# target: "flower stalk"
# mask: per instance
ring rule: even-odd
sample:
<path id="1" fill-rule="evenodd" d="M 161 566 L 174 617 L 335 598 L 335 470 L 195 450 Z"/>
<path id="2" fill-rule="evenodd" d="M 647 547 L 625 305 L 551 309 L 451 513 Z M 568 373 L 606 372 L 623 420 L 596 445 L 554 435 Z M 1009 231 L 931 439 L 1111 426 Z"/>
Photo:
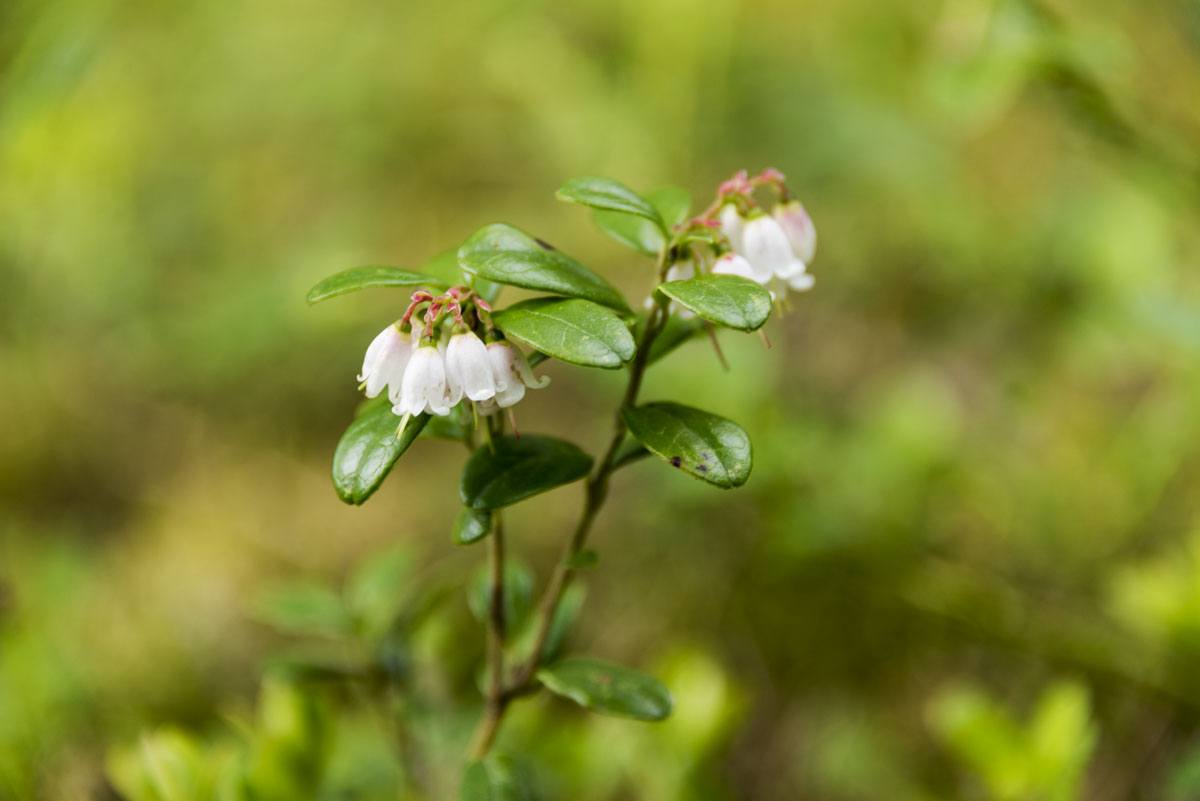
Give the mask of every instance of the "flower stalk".
<path id="1" fill-rule="evenodd" d="M 613 435 L 604 455 L 586 482 L 584 504 L 575 530 L 566 543 L 537 607 L 535 636 L 528 657 L 515 669 L 506 684 L 495 667 L 504 661 L 489 654 L 489 663 L 493 669 L 484 713 L 473 736 L 470 751 L 472 760 L 482 759 L 490 750 L 510 702 L 537 689 L 534 679 L 541 662 L 557 608 L 565 591 L 574 577 L 576 558 L 585 546 L 595 520 L 607 497 L 610 479 L 615 467 L 616 457 L 627 433 L 624 412 L 636 404 L 649 359 L 651 345 L 664 328 L 670 313 L 666 300 L 656 300 L 637 345 L 636 355 L 630 367 L 629 380 L 615 415 Z M 678 255 L 677 244 L 673 240 L 660 251 L 657 264 L 656 284 L 663 281 Z M 502 541 L 497 552 L 494 538 L 491 562 L 495 582 L 495 565 L 503 559 Z M 492 604 L 501 603 L 499 614 L 501 638 L 503 620 L 502 591 L 498 594 L 493 589 Z M 491 611 L 488 640 L 493 643 L 497 614 L 495 607 Z M 492 538 L 503 532 L 497 523 Z"/>

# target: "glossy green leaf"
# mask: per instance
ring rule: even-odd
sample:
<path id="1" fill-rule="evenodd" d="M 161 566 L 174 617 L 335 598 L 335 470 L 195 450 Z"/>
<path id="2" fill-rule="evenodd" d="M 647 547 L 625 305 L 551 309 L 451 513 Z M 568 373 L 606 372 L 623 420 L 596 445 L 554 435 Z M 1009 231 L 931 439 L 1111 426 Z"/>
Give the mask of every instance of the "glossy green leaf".
<path id="1" fill-rule="evenodd" d="M 465 507 L 459 512 L 454 525 L 453 534 L 454 541 L 459 544 L 469 544 L 479 541 L 489 534 L 491 530 L 491 512 L 487 510 L 477 510 Z"/>
<path id="2" fill-rule="evenodd" d="M 574 657 L 566 659 L 539 670 L 536 677 L 552 692 L 569 699 L 592 711 L 647 721 L 659 721 L 669 717 L 672 707 L 670 692 L 657 680 L 631 669 L 589 658 Z"/>
<path id="3" fill-rule="evenodd" d="M 472 275 L 499 283 L 571 297 L 583 298 L 615 309 L 624 314 L 632 313 L 624 299 L 612 285 L 577 261 L 511 226 L 494 223 L 481 229 L 471 236 L 458 251 L 458 257 L 464 271 Z"/>
<path id="4" fill-rule="evenodd" d="M 600 209 L 593 209 L 593 218 L 598 227 L 615 240 L 648 256 L 656 256 L 666 243 L 667 237 L 658 224 L 642 216 L 625 212 Z M 678 224 L 686 218 L 691 202 L 689 194 L 684 190 L 677 187 L 664 187 L 648 194 L 647 199 L 655 208 L 668 227 Z"/>
<path id="5" fill-rule="evenodd" d="M 666 282 L 657 287 L 657 291 L 665 295 L 704 319 L 717 324 L 744 331 L 754 331 L 766 322 L 772 309 L 772 300 L 769 292 L 757 283 L 742 277 L 730 275 L 706 275 L 690 279 Z"/>
<path id="6" fill-rule="evenodd" d="M 730 488 L 743 485 L 750 475 L 752 461 L 751 445 L 745 430 L 728 419 L 684 405 L 670 402 L 656 402 L 624 410 L 623 416 L 630 432 L 652 452 L 673 466 L 718 487 Z"/>
<path id="7" fill-rule="evenodd" d="M 647 198 L 659 213 L 663 220 L 669 227 L 681 224 L 687 219 L 691 204 L 691 197 L 688 191 L 676 186 L 667 186 L 656 189 L 647 194 Z"/>
<path id="8" fill-rule="evenodd" d="M 457 249 L 450 249 L 436 255 L 421 267 L 421 271 L 437 278 L 446 286 L 470 286 L 489 303 L 495 301 L 501 289 L 501 285 L 478 278 L 463 271 L 459 263 Z"/>
<path id="9" fill-rule="evenodd" d="M 635 352 L 635 343 L 625 323 L 611 310 L 592 302 L 579 299 L 536 298 L 522 302 L 494 314 L 493 321 L 507 337 L 563 361 L 578 365 L 615 369 L 632 359 Z"/>
<path id="10" fill-rule="evenodd" d="M 410 419 L 401 437 L 397 438 L 397 429 L 401 418 L 393 414 L 388 403 L 367 404 L 362 414 L 354 420 L 343 435 L 335 450 L 332 469 L 334 487 L 341 499 L 347 503 L 358 505 L 366 501 L 378 488 L 395 463 L 417 437 L 428 421 L 428 415 L 422 414 Z"/>
<path id="11" fill-rule="evenodd" d="M 365 266 L 342 271 L 326 278 L 314 286 L 307 295 L 307 303 L 313 304 L 330 298 L 373 287 L 416 287 L 425 286 L 442 288 L 445 284 L 429 275 L 389 266 Z"/>
<path id="12" fill-rule="evenodd" d="M 593 458 L 571 443 L 552 437 L 526 434 L 520 437 L 505 436 L 493 441 L 492 447 L 482 446 L 473 453 L 464 468 L 460 484 L 460 495 L 464 504 L 478 510 L 499 508 L 585 477 L 591 469 Z"/>
<path id="13" fill-rule="evenodd" d="M 559 199 L 584 205 L 594 208 L 637 215 L 654 223 L 661 231 L 666 232 L 666 227 L 658 211 L 648 200 L 621 183 L 610 179 L 594 177 L 582 177 L 569 180 L 556 193 Z"/>

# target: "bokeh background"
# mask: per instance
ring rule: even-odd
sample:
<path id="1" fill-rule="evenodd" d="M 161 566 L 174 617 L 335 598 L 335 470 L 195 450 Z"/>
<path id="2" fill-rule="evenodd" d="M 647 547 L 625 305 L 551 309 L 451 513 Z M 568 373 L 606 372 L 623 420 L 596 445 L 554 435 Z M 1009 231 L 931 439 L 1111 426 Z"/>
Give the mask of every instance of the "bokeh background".
<path id="1" fill-rule="evenodd" d="M 306 307 L 305 290 L 331 271 L 369 262 L 416 267 L 487 222 L 509 221 L 556 243 L 640 299 L 651 281 L 650 265 L 593 230 L 586 211 L 554 201 L 554 188 L 576 174 L 609 175 L 642 190 L 678 183 L 703 204 L 734 169 L 781 168 L 818 223 L 817 287 L 768 328 L 774 346 L 726 333 L 727 373 L 702 340 L 653 369 L 643 397 L 685 399 L 743 422 L 756 444 L 755 472 L 745 489 L 721 493 L 648 459 L 619 473 L 593 540 L 601 556 L 571 648 L 655 672 L 674 690 L 677 715 L 660 726 L 593 717 L 550 697 L 519 704 L 500 738 L 537 797 L 589 799 L 1195 799 L 1200 792 L 1200 7 L 1190 0 L 629 0 L 416 2 L 9 0 L 0 5 L 0 799 L 227 799 L 230 765 L 252 766 L 259 798 L 452 798 L 463 746 L 479 706 L 473 682 L 483 640 L 463 591 L 483 552 L 450 543 L 461 448 L 421 439 L 365 508 L 342 506 L 327 478 L 332 449 L 356 406 L 355 376 L 365 345 L 403 301 L 385 289 Z M 427 702 L 388 687 L 312 689 L 274 666 L 296 648 L 342 649 L 347 602 L 439 586 L 404 647 Z M 596 451 L 604 442 L 621 375 L 546 363 L 554 384 L 518 407 L 523 430 L 563 434 Z M 540 584 L 580 501 L 578 485 L 534 499 L 511 514 L 511 540 Z"/>

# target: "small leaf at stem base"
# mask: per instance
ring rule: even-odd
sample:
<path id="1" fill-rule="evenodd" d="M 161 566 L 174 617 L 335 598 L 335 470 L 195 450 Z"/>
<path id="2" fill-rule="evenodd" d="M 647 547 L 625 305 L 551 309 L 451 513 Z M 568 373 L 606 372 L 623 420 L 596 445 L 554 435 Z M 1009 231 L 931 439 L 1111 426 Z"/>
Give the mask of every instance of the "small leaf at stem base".
<path id="1" fill-rule="evenodd" d="M 628 668 L 590 658 L 574 657 L 562 660 L 537 671 L 537 678 L 552 692 L 569 699 L 592 711 L 647 721 L 662 721 L 671 714 L 672 700 L 669 691 L 658 680 Z"/>

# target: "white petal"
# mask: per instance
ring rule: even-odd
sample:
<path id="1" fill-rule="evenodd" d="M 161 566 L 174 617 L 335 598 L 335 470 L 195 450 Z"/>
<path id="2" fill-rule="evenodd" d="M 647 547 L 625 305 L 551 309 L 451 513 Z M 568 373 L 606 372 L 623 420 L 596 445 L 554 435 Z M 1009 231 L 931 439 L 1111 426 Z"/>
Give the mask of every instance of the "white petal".
<path id="1" fill-rule="evenodd" d="M 524 385 L 533 388 L 543 388 L 551 382 L 549 376 L 535 377 L 530 367 L 523 354 L 513 347 L 514 355 L 512 366 L 516 375 Z"/>
<path id="2" fill-rule="evenodd" d="M 769 277 L 787 269 L 795 257 L 787 237 L 779 223 L 770 217 L 760 216 L 748 222 L 743 233 L 743 247 L 741 252 L 750 263 L 761 282 L 765 282 Z"/>
<path id="3" fill-rule="evenodd" d="M 749 279 L 761 283 L 756 272 L 746 258 L 736 253 L 731 252 L 723 255 L 717 259 L 712 269 L 713 274 L 733 275 Z"/>
<path id="4" fill-rule="evenodd" d="M 448 415 L 451 406 L 461 400 L 461 392 L 457 399 L 453 399 L 451 390 L 446 379 L 444 363 L 440 353 L 435 352 L 437 358 L 430 370 L 430 379 L 426 386 L 425 408 L 432 413 L 438 415 Z"/>
<path id="5" fill-rule="evenodd" d="M 729 241 L 732 247 L 739 251 L 743 245 L 743 231 L 745 222 L 733 204 L 725 204 L 719 212 L 719 221 L 722 232 Z"/>
<path id="6" fill-rule="evenodd" d="M 495 380 L 492 374 L 491 362 L 486 346 L 475 334 L 468 332 L 454 335 L 448 344 L 446 365 L 448 379 L 452 376 L 467 398 L 473 401 L 480 401 L 493 396 L 496 391 Z"/>
<path id="7" fill-rule="evenodd" d="M 500 342 L 493 342 L 486 346 L 497 393 L 503 392 L 514 379 L 511 368 L 513 350 L 506 343 Z"/>
<path id="8" fill-rule="evenodd" d="M 497 392 L 494 399 L 497 405 L 502 408 L 506 408 L 514 405 L 521 400 L 522 400 L 526 393 L 526 387 L 521 381 L 513 381 L 510 385 L 503 390 Z"/>
<path id="9" fill-rule="evenodd" d="M 813 287 L 815 282 L 814 277 L 810 274 L 806 273 L 802 273 L 786 280 L 792 290 L 799 292 L 807 291 Z"/>
<path id="10" fill-rule="evenodd" d="M 407 338 L 393 325 L 383 330 L 369 346 L 364 362 L 363 374 L 359 376 L 359 380 L 365 382 L 366 396 L 372 398 L 378 395 L 386 385 L 391 385 L 393 394 L 398 391 L 401 377 L 411 354 L 411 347 Z"/>
<path id="11" fill-rule="evenodd" d="M 399 401 L 393 409 L 399 414 L 419 414 L 428 410 L 436 414 L 447 414 L 449 410 L 447 395 L 447 387 L 442 357 L 436 348 L 426 345 L 418 348 L 412 357 L 403 377 Z"/>
<path id="12" fill-rule="evenodd" d="M 394 413 L 415 415 L 423 412 L 425 405 L 425 386 L 429 379 L 430 351 L 436 357 L 436 350 L 425 346 L 417 349 L 413 355 L 405 372 L 402 381 L 398 400 L 394 407 Z"/>
<path id="13" fill-rule="evenodd" d="M 806 263 L 811 263 L 817 246 L 817 235 L 815 227 L 807 212 L 798 201 L 792 200 L 785 203 L 777 204 L 772 212 L 773 216 L 781 225 L 797 258 Z"/>

